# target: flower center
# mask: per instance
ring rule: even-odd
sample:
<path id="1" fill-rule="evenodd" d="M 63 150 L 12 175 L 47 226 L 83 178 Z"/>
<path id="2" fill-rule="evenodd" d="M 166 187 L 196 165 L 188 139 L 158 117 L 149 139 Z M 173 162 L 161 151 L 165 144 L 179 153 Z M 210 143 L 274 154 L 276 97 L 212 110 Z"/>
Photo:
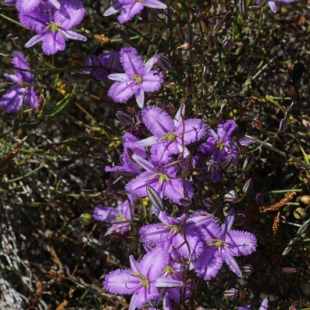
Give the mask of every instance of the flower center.
<path id="1" fill-rule="evenodd" d="M 60 31 L 59 28 L 61 25 L 60 23 L 56 23 L 53 22 L 49 23 L 45 29 L 50 29 L 51 32 L 55 33 L 59 31 Z"/>
<path id="2" fill-rule="evenodd" d="M 158 172 L 159 173 L 155 174 L 159 176 L 159 183 L 161 183 L 169 181 L 169 178 L 166 174 Z"/>
<path id="3" fill-rule="evenodd" d="M 140 278 L 141 282 L 141 285 L 144 287 L 148 288 L 149 286 L 149 281 L 144 275 L 140 274 L 132 274 L 132 276 L 134 276 Z"/>
<path id="4" fill-rule="evenodd" d="M 175 272 L 172 266 L 167 265 L 164 269 L 162 273 L 163 274 L 167 276 L 171 274 L 175 274 Z"/>
<path id="5" fill-rule="evenodd" d="M 116 218 L 119 222 L 123 222 L 127 220 L 126 219 L 124 215 L 122 214 L 118 214 L 117 213 Z"/>
<path id="6" fill-rule="evenodd" d="M 141 84 L 143 80 L 142 81 L 142 76 L 136 74 L 132 76 L 131 79 L 132 81 L 133 79 L 136 83 L 137 84 Z"/>
<path id="7" fill-rule="evenodd" d="M 225 148 L 225 144 L 220 141 L 217 141 L 216 146 L 217 149 L 221 151 Z"/>
<path id="8" fill-rule="evenodd" d="M 224 247 L 224 246 L 228 247 L 228 244 L 223 241 L 224 240 L 218 239 L 210 239 L 211 243 L 211 244 L 208 245 L 211 246 L 215 246 L 215 247 L 220 249 Z"/>
<path id="9" fill-rule="evenodd" d="M 174 132 L 170 132 L 166 133 L 162 138 L 159 139 L 162 140 L 166 140 L 170 142 L 174 142 L 178 136 L 179 137 L 180 137 L 178 133 Z"/>

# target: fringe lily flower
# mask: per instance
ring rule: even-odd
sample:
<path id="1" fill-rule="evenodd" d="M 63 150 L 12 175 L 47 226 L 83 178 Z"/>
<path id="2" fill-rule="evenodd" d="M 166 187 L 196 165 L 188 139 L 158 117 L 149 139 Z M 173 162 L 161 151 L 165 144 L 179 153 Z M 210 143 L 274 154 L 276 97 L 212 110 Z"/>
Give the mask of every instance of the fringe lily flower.
<path id="1" fill-rule="evenodd" d="M 225 222 L 221 227 L 215 222 L 202 227 L 202 231 L 205 235 L 205 247 L 199 258 L 192 264 L 198 276 L 202 277 L 206 281 L 216 276 L 218 272 L 221 268 L 224 261 L 230 269 L 240 277 L 242 273 L 237 263 L 234 258 L 236 256 L 242 256 L 249 255 L 255 251 L 257 242 L 256 237 L 252 234 L 248 232 L 233 230 L 231 228 L 234 221 L 234 211 L 232 209 L 227 216 Z"/>
<path id="2" fill-rule="evenodd" d="M 48 3 L 42 4 L 39 6 L 28 12 L 22 11 L 20 13 L 20 19 L 21 23 L 31 30 L 38 33 L 25 44 L 25 47 L 30 47 L 42 41 L 42 48 L 44 53 L 51 56 L 59 51 L 65 50 L 66 46 L 66 40 L 70 39 L 74 40 L 87 41 L 86 37 L 71 30 L 71 29 L 79 24 L 82 20 L 86 12 L 81 2 L 77 0 L 58 0 L 61 6 L 59 10 L 58 10 L 53 6 Z"/>
<path id="3" fill-rule="evenodd" d="M 0 100 L 0 107 L 4 109 L 4 111 L 8 113 L 12 113 L 17 111 L 21 109 L 23 103 L 28 103 L 32 109 L 37 109 L 39 102 L 38 97 L 34 90 L 33 84 L 34 82 L 34 77 L 32 73 L 26 70 L 30 70 L 30 66 L 23 54 L 19 52 L 15 52 L 13 57 L 12 64 L 16 69 L 13 74 L 4 74 L 5 77 L 11 80 L 14 84 L 7 93 L 4 94 Z M 23 70 L 18 70 L 18 68 L 21 69 Z"/>
<path id="4" fill-rule="evenodd" d="M 139 108 L 143 108 L 144 104 L 144 92 L 154 92 L 159 90 L 163 82 L 163 77 L 161 72 L 150 70 L 157 61 L 158 57 L 155 55 L 144 64 L 136 49 L 131 47 L 126 47 L 120 50 L 120 60 L 125 72 L 126 73 L 120 73 L 110 74 L 108 78 L 117 82 L 110 87 L 108 94 L 115 102 L 124 102 L 131 98 L 134 94 Z"/>
<path id="5" fill-rule="evenodd" d="M 144 6 L 146 7 L 158 9 L 166 9 L 167 5 L 157 0 L 146 0 L 142 1 L 130 0 L 112 0 L 115 4 L 106 11 L 105 10 L 104 16 L 109 16 L 118 13 L 119 11 L 121 12 L 119 16 L 118 17 L 118 21 L 122 24 L 130 20 L 137 14 L 141 12 Z"/>

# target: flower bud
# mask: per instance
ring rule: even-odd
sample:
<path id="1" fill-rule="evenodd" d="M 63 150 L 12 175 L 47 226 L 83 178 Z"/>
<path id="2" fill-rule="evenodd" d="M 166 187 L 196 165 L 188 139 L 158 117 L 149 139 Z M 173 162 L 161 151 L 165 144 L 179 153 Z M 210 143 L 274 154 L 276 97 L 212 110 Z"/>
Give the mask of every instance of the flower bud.
<path id="1" fill-rule="evenodd" d="M 245 172 L 249 171 L 252 166 L 254 162 L 254 158 L 255 158 L 253 153 L 249 153 L 251 154 L 248 154 L 244 162 L 242 171 Z"/>
<path id="2" fill-rule="evenodd" d="M 117 111 L 116 114 L 116 116 L 121 123 L 126 126 L 131 126 L 133 124 L 133 120 L 131 116 L 128 114 L 122 111 Z"/>
<path id="3" fill-rule="evenodd" d="M 288 274 L 295 274 L 297 272 L 296 268 L 285 267 L 281 269 L 281 273 Z"/>
<path id="4" fill-rule="evenodd" d="M 304 219 L 307 215 L 307 214 L 304 208 L 300 207 L 299 207 L 295 209 L 294 213 L 294 217 L 299 220 L 302 219 Z"/>
<path id="5" fill-rule="evenodd" d="M 146 188 L 147 194 L 150 200 L 154 206 L 154 207 L 160 211 L 163 211 L 164 208 L 162 199 L 160 197 L 158 194 L 151 186 L 147 185 Z"/>
<path id="6" fill-rule="evenodd" d="M 287 120 L 285 119 L 281 119 L 279 126 L 279 127 L 278 131 L 283 132 L 285 132 L 287 130 L 288 126 Z"/>
<path id="7" fill-rule="evenodd" d="M 157 64 L 162 70 L 167 71 L 171 69 L 172 68 L 171 61 L 169 59 L 162 55 L 158 55 L 158 59 Z"/>
<path id="8" fill-rule="evenodd" d="M 225 193 L 224 200 L 227 202 L 232 203 L 236 203 L 238 198 L 237 193 L 236 194 L 235 190 L 233 190 L 229 191 L 226 195 Z"/>
<path id="9" fill-rule="evenodd" d="M 249 192 L 252 186 L 252 179 L 250 179 L 252 178 L 248 179 L 245 183 L 243 187 L 243 193 L 245 193 L 245 194 Z"/>
<path id="10" fill-rule="evenodd" d="M 252 274 L 254 272 L 254 268 L 253 265 L 249 264 L 244 264 L 246 265 L 241 266 L 241 270 L 243 274 L 248 275 Z"/>
<path id="11" fill-rule="evenodd" d="M 246 220 L 246 216 L 245 215 L 241 213 L 237 213 L 236 215 L 235 213 L 233 225 L 236 226 L 243 226 Z"/>
<path id="12" fill-rule="evenodd" d="M 229 299 L 232 300 L 236 299 L 238 296 L 238 290 L 234 288 L 229 289 L 224 291 L 224 296 Z"/>
<path id="13" fill-rule="evenodd" d="M 57 271 L 53 269 L 52 269 L 50 270 L 46 273 L 46 276 L 51 279 L 56 278 L 58 275 Z"/>
<path id="14" fill-rule="evenodd" d="M 239 0 L 239 10 L 243 17 L 246 17 L 247 13 L 247 1 L 245 0 Z"/>
<path id="15" fill-rule="evenodd" d="M 262 193 L 258 193 L 255 198 L 255 201 L 258 206 L 262 206 L 264 203 L 264 197 Z"/>

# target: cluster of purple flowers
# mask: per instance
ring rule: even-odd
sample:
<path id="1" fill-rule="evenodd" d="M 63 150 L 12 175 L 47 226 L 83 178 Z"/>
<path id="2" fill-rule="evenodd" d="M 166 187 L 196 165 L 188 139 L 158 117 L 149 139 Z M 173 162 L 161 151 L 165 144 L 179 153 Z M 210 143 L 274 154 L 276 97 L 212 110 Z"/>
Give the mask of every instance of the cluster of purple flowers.
<path id="1" fill-rule="evenodd" d="M 140 120 L 151 135 L 144 137 L 136 136 L 127 131 L 123 137 L 124 151 L 120 158 L 121 166 L 107 167 L 105 171 L 123 173 L 134 177 L 125 186 L 130 201 L 119 203 L 117 209 L 106 206 L 96 207 L 92 216 L 98 221 L 114 223 L 106 233 L 109 234 L 113 232 L 124 233 L 130 229 L 130 225 L 134 218 L 134 197 L 149 197 L 153 203 L 152 212 L 160 222 L 140 227 L 140 239 L 146 251 L 140 262 L 130 256 L 130 269 L 112 271 L 106 276 L 103 285 L 109 292 L 117 294 L 132 294 L 130 309 L 140 308 L 151 300 L 158 306 L 162 301 L 164 309 L 172 309 L 183 300 L 189 298 L 195 286 L 192 278 L 187 277 L 191 271 L 207 282 L 217 276 L 224 263 L 239 277 L 243 274 L 234 257 L 250 255 L 256 248 L 256 238 L 252 233 L 232 229 L 235 217 L 233 208 L 229 211 L 222 226 L 218 225 L 218 220 L 211 214 L 205 211 L 184 212 L 195 192 L 191 175 L 193 168 L 202 169 L 204 160 L 204 165 L 208 170 L 208 161 L 215 162 L 219 165 L 232 156 L 231 162 L 235 163 L 238 153 L 236 144 L 231 141 L 231 134 L 238 127 L 233 120 L 218 125 L 217 133 L 211 129 L 199 118 L 185 119 L 185 107 L 184 103 L 173 118 L 164 110 L 157 106 L 149 106 L 141 110 Z M 173 205 L 179 207 L 179 216 L 172 215 Z"/>

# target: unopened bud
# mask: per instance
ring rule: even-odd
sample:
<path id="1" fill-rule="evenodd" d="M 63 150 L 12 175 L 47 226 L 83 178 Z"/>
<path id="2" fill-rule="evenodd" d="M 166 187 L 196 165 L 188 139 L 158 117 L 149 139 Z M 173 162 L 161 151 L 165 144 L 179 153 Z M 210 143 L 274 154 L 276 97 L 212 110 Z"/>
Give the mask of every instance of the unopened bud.
<path id="1" fill-rule="evenodd" d="M 155 208 L 160 211 L 163 211 L 164 208 L 162 199 L 160 197 L 156 191 L 151 186 L 147 185 L 146 188 L 147 194 L 150 200 Z"/>
<path id="2" fill-rule="evenodd" d="M 244 264 L 246 265 L 241 266 L 241 270 L 243 274 L 249 275 L 253 273 L 254 272 L 254 268 L 253 265 L 249 264 Z"/>
<path id="3" fill-rule="evenodd" d="M 221 164 L 221 168 L 224 170 L 228 169 L 231 164 L 235 158 L 234 156 L 228 156 Z"/>
<path id="4" fill-rule="evenodd" d="M 233 225 L 236 226 L 243 226 L 246 220 L 246 216 L 245 215 L 241 213 L 236 213 L 238 214 L 235 214 Z"/>
<path id="5" fill-rule="evenodd" d="M 285 267 L 281 269 L 281 272 L 285 274 L 295 274 L 297 272 L 296 268 Z"/>
<path id="6" fill-rule="evenodd" d="M 224 291 L 224 296 L 229 299 L 232 300 L 236 299 L 238 296 L 238 290 L 234 288 L 229 289 Z"/>
<path id="7" fill-rule="evenodd" d="M 239 8 L 240 12 L 244 18 L 245 16 L 246 18 L 247 12 L 247 1 L 245 0 L 239 0 Z"/>
<path id="8" fill-rule="evenodd" d="M 169 59 L 162 55 L 160 55 L 156 56 L 158 57 L 157 65 L 163 70 L 166 71 L 170 70 L 172 68 L 171 61 Z"/>
<path id="9" fill-rule="evenodd" d="M 126 126 L 131 126 L 133 124 L 133 120 L 131 116 L 128 114 L 122 111 L 117 111 L 116 114 L 116 116 L 121 123 Z"/>
<path id="10" fill-rule="evenodd" d="M 281 119 L 279 126 L 279 129 L 277 129 L 281 132 L 285 132 L 287 130 L 288 126 L 287 120 L 285 119 Z"/>
<path id="11" fill-rule="evenodd" d="M 295 87 L 291 85 L 288 85 L 287 83 L 286 87 L 286 91 L 289 96 L 294 97 L 296 93 Z"/>
<path id="12" fill-rule="evenodd" d="M 258 193 L 255 197 L 255 201 L 258 206 L 262 206 L 264 203 L 264 197 L 262 193 Z"/>
<path id="13" fill-rule="evenodd" d="M 245 193 L 245 194 L 249 192 L 252 186 L 252 179 L 250 179 L 252 178 L 248 179 L 245 183 L 243 187 L 243 193 Z"/>
<path id="14" fill-rule="evenodd" d="M 253 153 L 249 153 L 251 154 L 248 154 L 244 162 L 243 167 L 243 172 L 245 172 L 249 171 L 252 166 L 254 162 L 254 158 L 255 158 Z"/>
<path id="15" fill-rule="evenodd" d="M 233 190 L 229 191 L 226 195 L 225 193 L 224 200 L 227 202 L 232 203 L 236 203 L 238 198 L 237 193 Z"/>

